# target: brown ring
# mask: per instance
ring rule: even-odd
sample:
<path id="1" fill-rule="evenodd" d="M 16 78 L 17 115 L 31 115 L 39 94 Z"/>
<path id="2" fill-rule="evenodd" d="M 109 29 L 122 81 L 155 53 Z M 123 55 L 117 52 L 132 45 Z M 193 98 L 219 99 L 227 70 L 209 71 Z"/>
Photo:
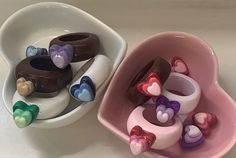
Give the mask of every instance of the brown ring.
<path id="1" fill-rule="evenodd" d="M 16 67 L 15 74 L 17 79 L 21 77 L 25 78 L 27 81 L 31 81 L 33 83 L 35 92 L 46 93 L 58 92 L 59 91 L 65 87 L 72 79 L 72 75 L 71 66 L 69 65 L 64 69 L 60 69 L 56 67 L 53 63 L 50 58 L 50 56 L 43 55 L 41 56 L 34 56 L 26 58 L 19 63 Z"/>
<path id="2" fill-rule="evenodd" d="M 169 75 L 171 71 L 171 67 L 169 63 L 164 59 L 160 57 L 156 57 L 155 59 L 151 61 L 147 64 L 139 71 L 131 82 L 128 89 L 127 94 L 128 97 L 133 104 L 137 106 L 140 105 L 144 104 L 150 97 L 147 96 L 141 93 L 137 90 L 137 84 L 140 82 L 144 81 L 150 73 L 156 73 L 158 76 L 162 85 L 163 85 L 169 76 Z"/>
<path id="3" fill-rule="evenodd" d="M 73 48 L 73 53 L 72 62 L 74 62 L 83 61 L 91 58 L 97 55 L 99 50 L 100 44 L 99 39 L 96 35 L 91 33 L 82 32 L 80 33 L 72 33 L 59 36 L 51 40 L 49 47 L 50 47 L 55 44 L 61 46 L 63 46 L 67 44 L 71 45 Z"/>

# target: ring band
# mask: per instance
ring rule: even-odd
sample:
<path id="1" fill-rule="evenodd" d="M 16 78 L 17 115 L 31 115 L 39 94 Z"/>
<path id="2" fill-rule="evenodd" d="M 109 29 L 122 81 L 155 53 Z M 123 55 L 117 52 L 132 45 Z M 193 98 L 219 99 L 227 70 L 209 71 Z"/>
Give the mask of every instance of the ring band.
<path id="1" fill-rule="evenodd" d="M 112 69 L 112 64 L 109 58 L 104 55 L 97 55 L 82 66 L 79 71 L 74 78 L 70 87 L 69 90 L 70 93 L 73 98 L 79 101 L 89 102 L 94 100 L 96 95 L 96 89 L 98 89 L 110 74 L 110 73 Z"/>
<path id="2" fill-rule="evenodd" d="M 62 68 L 66 67 L 70 62 L 74 62 L 83 61 L 91 58 L 98 54 L 99 48 L 100 46 L 99 39 L 95 34 L 83 32 L 81 33 L 72 33 L 59 36 L 51 40 L 50 44 L 49 45 L 49 54 L 53 62 L 57 67 Z"/>
<path id="3" fill-rule="evenodd" d="M 26 96 L 32 93 L 33 91 L 41 93 L 50 93 L 57 92 L 64 88 L 72 79 L 72 75 L 71 66 L 69 65 L 64 69 L 60 69 L 55 66 L 51 60 L 49 56 L 41 55 L 43 56 L 34 56 L 26 58 L 19 63 L 16 67 L 15 76 L 16 74 L 17 84 L 17 89 L 20 95 L 25 96 Z"/>
<path id="4" fill-rule="evenodd" d="M 160 57 L 155 58 L 157 59 L 151 61 L 146 65 L 139 71 L 131 82 L 128 90 L 127 95 L 131 102 L 136 105 L 141 105 L 147 101 L 150 97 L 160 95 L 161 91 L 161 87 L 165 82 L 170 74 L 171 68 L 170 64 L 164 59 Z"/>
<path id="5" fill-rule="evenodd" d="M 178 119 L 180 118 L 176 117 L 175 124 L 171 126 L 164 127 L 155 125 L 146 120 L 143 116 L 144 107 L 140 106 L 138 106 L 132 111 L 128 118 L 127 125 L 127 129 L 129 133 L 131 132 L 132 128 L 136 126 L 140 126 L 144 131 L 149 132 L 155 135 L 156 136 L 156 140 L 151 147 L 153 149 L 158 149 L 160 150 L 165 149 L 173 145 L 180 139 L 182 132 L 183 127 L 182 126 L 182 122 Z"/>
<path id="6" fill-rule="evenodd" d="M 178 101 L 180 104 L 180 109 L 178 113 L 179 114 L 186 114 L 191 112 L 195 109 L 198 104 L 200 99 L 201 91 L 200 87 L 197 82 L 193 79 L 185 75 L 178 73 L 172 72 L 166 82 L 165 82 L 162 95 L 166 96 L 168 99 Z"/>

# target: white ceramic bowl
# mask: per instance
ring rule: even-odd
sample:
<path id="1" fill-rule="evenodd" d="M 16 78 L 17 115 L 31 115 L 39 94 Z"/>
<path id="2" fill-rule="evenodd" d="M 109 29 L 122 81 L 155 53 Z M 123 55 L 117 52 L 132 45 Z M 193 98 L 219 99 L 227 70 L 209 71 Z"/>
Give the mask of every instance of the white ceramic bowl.
<path id="1" fill-rule="evenodd" d="M 111 77 L 124 57 L 125 55 L 127 45 L 123 38 L 110 28 L 97 19 L 85 12 L 73 6 L 67 4 L 52 2 L 47 2 L 43 3 L 40 3 L 28 6 L 18 11 L 8 18 L 2 26 L 0 32 L 0 54 L 4 59 L 9 70 L 5 80 L 2 92 L 3 101 L 8 110 L 12 115 L 12 100 L 15 90 L 15 81 L 14 72 L 16 64 L 20 62 L 25 56 L 25 50 L 28 45 L 35 45 L 35 46 L 48 48 L 49 41 L 56 36 L 72 32 L 88 32 L 95 33 L 99 37 L 102 47 L 100 52 L 106 55 L 111 59 L 113 66 L 112 72 L 97 92 L 97 98 L 94 102 L 82 103 L 75 101 L 71 99 L 69 106 L 64 112 L 55 118 L 44 120 L 37 120 L 30 126 L 42 128 L 55 128 L 68 125 L 76 121 L 89 111 L 92 107 L 99 103 L 101 97 Z"/>

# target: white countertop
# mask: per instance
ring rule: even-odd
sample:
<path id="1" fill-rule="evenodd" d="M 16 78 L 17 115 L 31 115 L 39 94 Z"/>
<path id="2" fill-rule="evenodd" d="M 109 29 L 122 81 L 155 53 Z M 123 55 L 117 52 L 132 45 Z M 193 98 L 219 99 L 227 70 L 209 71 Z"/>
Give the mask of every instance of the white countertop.
<path id="1" fill-rule="evenodd" d="M 234 71 L 236 67 L 236 23 L 235 19 L 236 11 L 236 3 L 232 0 L 225 1 L 223 0 L 181 0 L 176 2 L 169 0 L 81 0 L 60 0 L 60 2 L 66 2 L 74 5 L 88 12 L 113 28 L 122 35 L 129 45 L 129 51 L 146 38 L 151 35 L 163 31 L 182 31 L 192 33 L 207 41 L 214 49 L 218 57 L 220 70 L 219 82 L 226 91 L 236 101 L 236 81 L 235 83 L 236 74 Z M 99 123 L 96 118 L 97 108 L 95 108 L 84 117 L 72 125 L 62 128 L 50 130 L 38 129 L 31 128 L 21 129 L 16 128 L 11 117 L 4 107 L 1 98 L 0 101 L 0 129 L 0 158 L 52 158 L 56 157 L 71 158 L 89 158 L 93 157 L 100 158 L 135 158 L 131 154 L 127 145 L 121 141 L 102 126 Z M 0 25 L 10 15 L 15 11 L 29 4 L 40 2 L 39 0 L 0 0 Z M 4 73 L 6 73 L 6 66 L 0 58 L 1 75 L 0 80 L 0 87 L 2 87 L 4 78 Z M 236 146 L 224 157 L 227 158 L 232 158 L 236 157 Z"/>

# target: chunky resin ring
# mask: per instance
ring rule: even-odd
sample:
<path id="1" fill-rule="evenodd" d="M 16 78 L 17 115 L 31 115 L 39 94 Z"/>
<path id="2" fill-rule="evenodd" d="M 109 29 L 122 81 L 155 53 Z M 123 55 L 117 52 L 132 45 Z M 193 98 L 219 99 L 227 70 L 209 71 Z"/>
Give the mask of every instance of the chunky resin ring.
<path id="1" fill-rule="evenodd" d="M 59 68 L 65 68 L 70 62 L 74 62 L 83 61 L 91 58 L 98 54 L 99 48 L 100 46 L 99 39 L 95 34 L 89 33 L 69 33 L 71 34 L 67 34 L 54 38 L 50 43 L 49 50 L 49 54 L 54 64 Z"/>
<path id="2" fill-rule="evenodd" d="M 170 100 L 174 100 L 179 102 L 180 104 L 180 109 L 178 113 L 179 114 L 186 114 L 192 112 L 197 106 L 199 102 L 200 98 L 201 91 L 200 87 L 196 81 L 189 77 L 183 74 L 172 72 L 164 85 L 163 92 L 162 94 Z"/>
<path id="3" fill-rule="evenodd" d="M 27 96 L 33 92 L 46 93 L 51 93 L 58 92 L 66 86 L 72 79 L 72 75 L 71 66 L 69 65 L 64 69 L 60 69 L 55 66 L 52 62 L 49 56 L 43 56 L 37 56 L 29 57 L 23 60 L 16 66 L 16 70 L 15 73 L 17 81 L 16 82 L 17 90 L 21 96 Z"/>
<path id="4" fill-rule="evenodd" d="M 94 100 L 96 95 L 96 89 L 98 89 L 110 74 L 111 70 L 112 70 L 112 66 L 111 62 L 109 58 L 103 55 L 98 55 L 86 62 L 74 78 L 70 87 L 69 90 L 70 93 L 73 98 L 79 101 L 89 102 Z"/>
<path id="5" fill-rule="evenodd" d="M 40 55 L 47 55 L 48 53 L 47 49 L 43 48 L 37 48 L 33 46 L 28 46 L 26 50 L 26 57 L 28 57 Z"/>
<path id="6" fill-rule="evenodd" d="M 52 118 L 56 116 L 65 110 L 65 109 L 69 103 L 70 99 L 70 96 L 67 89 L 65 88 L 61 90 L 57 96 L 48 98 L 41 98 L 34 94 L 30 96 L 26 97 L 23 97 L 16 91 L 14 95 L 12 100 L 13 106 L 13 115 L 15 123 L 18 127 L 23 128 L 30 125 L 34 120 L 39 119 L 45 119 Z M 31 113 L 32 108 L 35 112 L 33 114 Z M 36 111 L 33 109 L 37 109 Z M 37 116 L 36 114 L 37 111 Z"/>
<path id="7" fill-rule="evenodd" d="M 174 145 L 180 138 L 183 130 L 182 123 L 177 116 L 175 122 L 172 126 L 164 127 L 155 125 L 151 123 L 144 118 L 143 113 L 145 108 L 141 106 L 137 106 L 131 113 L 128 118 L 127 125 L 127 129 L 130 136 L 130 148 L 133 154 L 137 155 L 150 149 L 156 149 L 160 150 L 165 149 Z"/>
<path id="8" fill-rule="evenodd" d="M 136 105 L 140 105 L 144 103 L 151 97 L 158 96 L 161 94 L 162 90 L 162 86 L 167 79 L 170 73 L 171 69 L 171 67 L 169 63 L 164 59 L 160 57 L 157 57 L 156 59 L 150 62 L 145 66 L 143 68 L 134 78 L 131 82 L 127 94 L 128 98 L 130 99 L 132 103 Z"/>

